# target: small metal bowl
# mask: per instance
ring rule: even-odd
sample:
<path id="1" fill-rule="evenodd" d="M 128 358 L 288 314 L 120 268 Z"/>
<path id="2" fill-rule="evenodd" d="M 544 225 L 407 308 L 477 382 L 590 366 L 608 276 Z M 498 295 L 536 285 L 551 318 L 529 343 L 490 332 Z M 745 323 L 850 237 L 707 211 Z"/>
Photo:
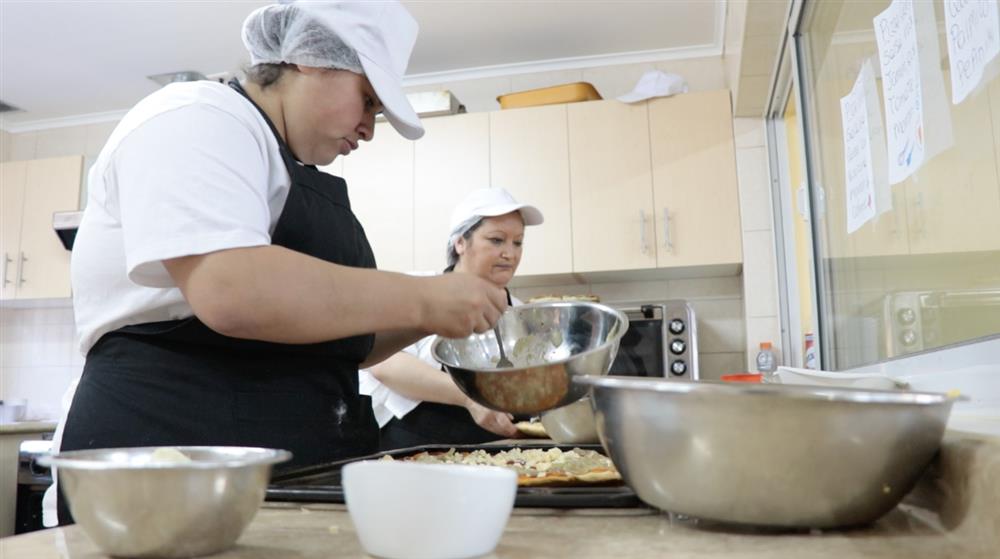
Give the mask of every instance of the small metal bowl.
<path id="1" fill-rule="evenodd" d="M 70 451 L 38 459 L 40 464 L 57 468 L 60 489 L 67 498 L 73 517 L 101 550 L 109 555 L 125 557 L 193 557 L 215 553 L 231 547 L 256 513 L 264 497 L 272 465 L 290 459 L 292 454 L 283 450 L 237 447 L 191 447 L 120 448 Z M 159 448 L 172 448 L 191 458 L 190 462 L 157 462 L 153 453 Z"/>
<path id="2" fill-rule="evenodd" d="M 790 528 L 829 528 L 868 524 L 892 509 L 910 491 L 939 448 L 954 399 L 945 394 L 806 386 L 693 382 L 608 376 L 576 378 L 577 384 L 592 386 L 597 429 L 602 443 L 625 480 L 643 501 L 662 509 L 699 518 L 738 524 Z"/>
<path id="3" fill-rule="evenodd" d="M 499 324 L 507 357 L 514 363 L 515 367 L 498 369 L 499 350 L 493 331 L 458 339 L 438 338 L 432 345 L 432 354 L 450 374 L 462 391 L 475 401 L 491 409 L 520 414 L 535 414 L 572 403 L 586 395 L 589 387 L 571 382 L 574 377 L 607 374 L 616 355 L 620 339 L 628 328 L 628 320 L 624 313 L 604 305 L 587 302 L 545 302 L 512 307 L 501 317 Z"/>
<path id="4" fill-rule="evenodd" d="M 558 444 L 576 444 L 599 443 L 599 437 L 597 432 L 595 418 L 592 406 L 592 400 L 589 396 L 570 404 L 541 414 L 540 420 L 550 438 Z"/>

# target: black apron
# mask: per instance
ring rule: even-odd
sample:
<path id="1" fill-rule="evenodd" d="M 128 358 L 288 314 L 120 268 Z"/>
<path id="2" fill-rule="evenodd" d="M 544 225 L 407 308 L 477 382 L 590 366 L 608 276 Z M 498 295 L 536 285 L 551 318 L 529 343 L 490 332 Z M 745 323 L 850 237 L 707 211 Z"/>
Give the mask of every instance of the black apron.
<path id="1" fill-rule="evenodd" d="M 134 446 L 186 445 L 232 445 L 289 449 L 295 457 L 284 468 L 337 460 L 376 452 L 379 434 L 369 398 L 358 392 L 358 366 L 373 348 L 374 335 L 363 335 L 329 342 L 295 345 L 231 338 L 211 330 L 197 318 L 128 326 L 104 335 L 89 351 L 65 426 L 61 450 Z M 375 260 L 363 229 L 351 211 L 345 180 L 298 163 L 268 118 L 235 81 L 229 84 L 258 109 L 276 138 L 292 184 L 272 237 L 272 244 L 345 266 L 375 268 Z M 60 503 L 60 519 L 67 518 Z"/>
<path id="2" fill-rule="evenodd" d="M 500 436 L 479 426 L 464 406 L 445 404 L 425 401 L 420 403 L 401 419 L 394 417 L 382 428 L 380 435 L 380 450 L 384 451 L 430 444 L 477 444 L 499 440 Z M 507 293 L 508 305 L 512 305 L 512 300 L 508 289 Z M 442 366 L 442 374 L 447 374 Z"/>

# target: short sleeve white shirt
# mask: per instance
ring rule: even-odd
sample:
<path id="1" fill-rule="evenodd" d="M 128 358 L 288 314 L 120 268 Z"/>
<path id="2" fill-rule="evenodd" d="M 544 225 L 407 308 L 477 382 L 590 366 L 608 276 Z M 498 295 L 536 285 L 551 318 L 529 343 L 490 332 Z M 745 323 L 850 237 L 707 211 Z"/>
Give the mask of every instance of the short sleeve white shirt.
<path id="1" fill-rule="evenodd" d="M 422 402 L 399 394 L 380 382 L 368 369 L 361 369 L 359 373 L 359 389 L 360 393 L 371 397 L 374 414 L 380 428 L 385 426 L 393 417 L 401 419 Z M 431 352 L 431 347 L 437 336 L 428 336 L 403 349 L 403 351 L 412 355 L 427 363 L 435 368 L 440 368 L 440 363 L 435 360 Z M 518 306 L 524 303 L 511 295 L 512 306 Z"/>
<path id="2" fill-rule="evenodd" d="M 170 84 L 142 100 L 119 122 L 89 173 L 87 203 L 74 245 L 71 268 L 75 316 L 80 350 L 86 354 L 103 334 L 127 325 L 186 318 L 194 314 L 164 267 L 162 260 L 235 248 L 268 245 L 288 193 L 290 179 L 274 135 L 259 111 L 233 88 L 213 81 Z"/>

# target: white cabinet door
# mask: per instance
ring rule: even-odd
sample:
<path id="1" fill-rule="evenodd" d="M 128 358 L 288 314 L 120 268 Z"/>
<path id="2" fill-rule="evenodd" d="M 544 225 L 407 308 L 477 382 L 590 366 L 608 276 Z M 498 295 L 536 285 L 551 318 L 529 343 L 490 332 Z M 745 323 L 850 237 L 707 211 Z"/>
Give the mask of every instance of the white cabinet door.
<path id="1" fill-rule="evenodd" d="M 25 181 L 27 166 L 26 161 L 0 163 L 0 220 L 0 270 L 2 274 L 0 299 L 13 299 L 16 293 L 17 275 L 19 259 Z"/>
<path id="2" fill-rule="evenodd" d="M 425 136 L 414 144 L 414 268 L 420 271 L 442 271 L 446 264 L 446 248 L 450 216 L 455 206 L 472 190 L 488 187 L 490 178 L 489 113 L 473 113 L 446 117 L 424 119 Z"/>
<path id="3" fill-rule="evenodd" d="M 362 143 L 361 148 L 343 160 L 343 175 L 347 183 L 353 210 L 364 228 L 375 255 L 378 269 L 402 272 L 414 270 L 414 216 L 413 186 L 414 143 L 400 136 L 388 123 L 381 122 L 376 125 L 374 139 L 369 143 Z"/>
<path id="4" fill-rule="evenodd" d="M 567 124 L 567 108 L 564 104 L 542 107 L 499 111 L 490 114 L 490 165 L 492 186 L 505 188 L 520 202 L 537 206 L 544 215 L 544 224 L 526 228 L 523 257 L 516 275 L 521 276 L 536 274 L 558 274 L 569 273 L 573 271 Z"/>
<path id="5" fill-rule="evenodd" d="M 630 105 L 611 100 L 576 103 L 568 106 L 569 154 L 572 203 L 572 227 L 574 272 L 588 272 L 655 268 L 656 262 L 648 113 L 645 104 Z"/>
<path id="6" fill-rule="evenodd" d="M 657 262 L 659 267 L 693 266 L 738 263 L 742 262 L 741 233 L 737 177 L 729 90 L 678 95 L 649 101 L 649 111 L 656 226 Z"/>
<path id="7" fill-rule="evenodd" d="M 55 211 L 75 211 L 79 206 L 79 200 L 83 161 L 82 155 L 56 158 L 33 160 L 28 163 L 25 185 L 20 255 L 21 267 L 17 295 L 17 299 L 62 298 L 71 296 L 70 275 L 70 252 L 65 249 L 53 229 L 52 216 Z"/>

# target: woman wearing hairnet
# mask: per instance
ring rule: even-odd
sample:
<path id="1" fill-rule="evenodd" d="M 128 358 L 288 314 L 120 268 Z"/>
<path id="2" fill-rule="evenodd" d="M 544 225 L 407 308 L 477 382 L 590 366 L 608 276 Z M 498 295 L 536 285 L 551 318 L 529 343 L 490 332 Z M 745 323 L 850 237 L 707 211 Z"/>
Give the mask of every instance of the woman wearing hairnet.
<path id="1" fill-rule="evenodd" d="M 303 2 L 262 7 L 244 22 L 243 38 L 252 58 L 246 83 L 195 82 L 170 85 L 142 100 L 119 123 L 90 171 L 88 202 L 72 256 L 74 307 L 81 348 L 88 356 L 61 434 L 61 450 L 152 445 L 244 445 L 290 449 L 296 465 L 329 461 L 376 451 L 378 431 L 369 399 L 358 394 L 358 366 L 375 363 L 431 332 L 454 337 L 488 330 L 507 306 L 504 290 L 469 273 L 420 278 L 378 271 L 363 230 L 351 211 L 344 180 L 316 170 L 372 139 L 375 115 L 381 111 L 399 133 L 412 140 L 424 132 L 400 85 L 417 33 L 417 23 L 398 2 Z"/>
<path id="2" fill-rule="evenodd" d="M 474 444 L 517 435 L 517 431 L 509 414 L 488 409 L 474 402 L 462 392 L 431 355 L 430 347 L 435 336 L 428 336 L 376 366 L 360 372 L 361 392 L 370 396 L 381 431 L 380 448 L 384 450 L 435 443 L 454 444 Z M 444 271 L 476 275 L 505 290 L 514 275 L 521 259 L 525 227 L 543 223 L 543 215 L 533 206 L 519 203 L 503 188 L 489 188 L 474 191 L 455 207 L 451 217 L 447 251 L 448 266 Z M 508 304 L 516 305 L 521 303 L 512 299 L 508 292 Z"/>

